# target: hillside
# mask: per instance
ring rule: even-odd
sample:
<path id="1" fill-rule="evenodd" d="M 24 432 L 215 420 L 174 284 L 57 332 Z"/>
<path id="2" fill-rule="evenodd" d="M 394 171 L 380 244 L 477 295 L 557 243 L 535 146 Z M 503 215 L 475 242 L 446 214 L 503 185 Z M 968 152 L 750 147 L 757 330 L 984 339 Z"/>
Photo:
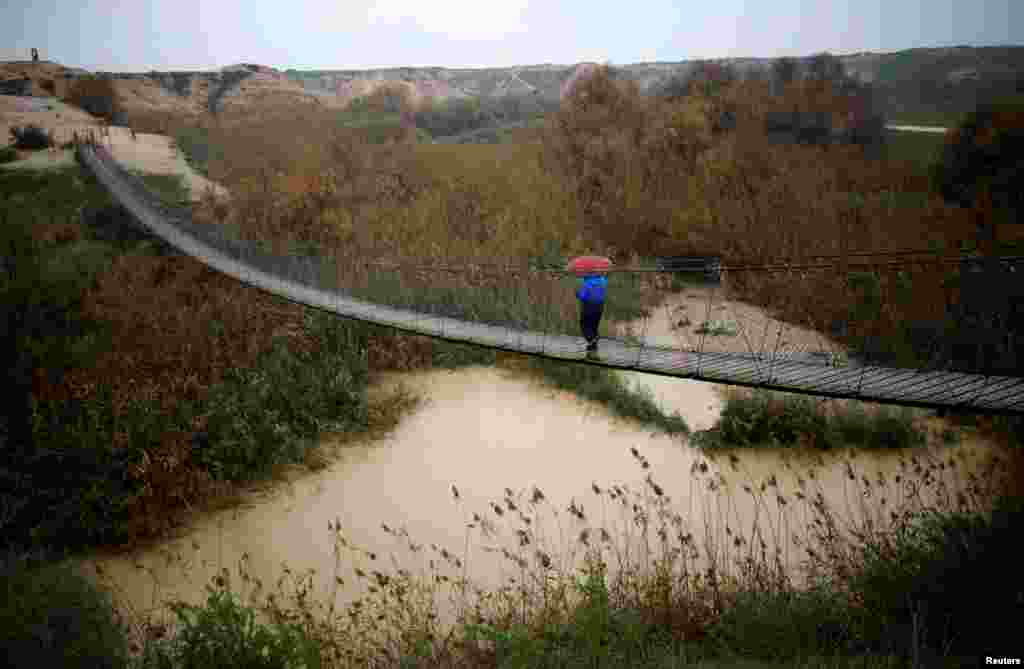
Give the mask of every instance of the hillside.
<path id="1" fill-rule="evenodd" d="M 506 68 L 459 69 L 436 67 L 409 67 L 368 70 L 279 70 L 261 65 L 241 64 L 215 71 L 195 72 L 95 73 L 114 80 L 126 112 L 198 115 L 229 108 L 276 108 L 310 105 L 342 108 L 353 100 L 386 85 L 403 88 L 414 103 L 468 97 L 492 98 L 514 95 L 535 95 L 555 101 L 564 93 L 566 82 L 589 64 L 569 65 L 545 64 Z M 890 53 L 861 53 L 838 56 L 847 74 L 878 86 L 880 111 L 894 121 L 945 123 L 970 110 L 981 99 L 1014 91 L 1024 80 L 1024 46 L 1000 47 L 958 47 L 913 49 Z M 75 79 L 90 73 L 47 61 L 0 62 L 0 90 L 8 94 L 63 97 Z M 698 61 L 623 64 L 617 68 L 647 92 L 674 75 L 683 74 L 702 64 Z M 769 73 L 774 59 L 762 58 L 726 59 L 714 61 L 733 66 L 742 76 L 756 71 Z M 800 59 L 805 66 L 809 58 Z"/>
<path id="2" fill-rule="evenodd" d="M 874 83 L 879 88 L 881 111 L 889 116 L 958 115 L 970 110 L 978 100 L 991 95 L 1012 92 L 1024 76 L 1024 46 L 1007 47 L 959 47 L 907 50 L 890 53 L 857 53 L 838 56 L 848 74 L 862 81 Z M 286 76 L 314 94 L 345 99 L 365 94 L 386 83 L 400 82 L 418 98 L 445 97 L 494 97 L 515 94 L 534 94 L 553 99 L 560 97 L 564 83 L 572 77 L 579 65 L 542 64 L 511 68 L 451 69 L 436 67 L 414 67 L 372 70 L 345 70 L 285 71 Z M 702 63 L 696 61 L 624 64 L 617 67 L 646 92 L 672 76 L 690 72 Z M 742 75 L 757 71 L 769 73 L 774 59 L 767 58 L 726 59 L 714 61 L 732 66 Z"/>

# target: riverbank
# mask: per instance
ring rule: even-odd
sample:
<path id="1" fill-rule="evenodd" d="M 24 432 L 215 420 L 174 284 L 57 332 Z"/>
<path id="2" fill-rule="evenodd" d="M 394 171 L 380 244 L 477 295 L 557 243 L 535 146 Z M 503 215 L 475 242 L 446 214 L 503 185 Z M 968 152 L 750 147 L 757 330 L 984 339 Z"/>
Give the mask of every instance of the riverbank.
<path id="1" fill-rule="evenodd" d="M 753 593 L 757 574 L 796 579 L 795 566 L 808 556 L 788 542 L 789 533 L 814 548 L 812 519 L 819 512 L 848 539 L 857 528 L 872 527 L 871 541 L 882 542 L 895 527 L 884 509 L 898 513 L 941 508 L 960 493 L 980 504 L 983 490 L 964 486 L 968 472 L 987 482 L 1000 467 L 985 460 L 999 453 L 972 439 L 952 449 L 934 440 L 928 450 L 883 453 L 737 452 L 709 460 L 664 435 L 641 432 L 568 393 L 553 391 L 493 367 L 387 375 L 375 391 L 385 393 L 401 382 L 430 397 L 382 441 L 345 448 L 338 461 L 314 475 L 303 475 L 278 490 L 251 497 L 243 507 L 204 518 L 177 540 L 139 554 L 89 561 L 88 573 L 100 564 L 103 584 L 113 585 L 124 609 L 151 616 L 148 624 L 181 630 L 158 604 L 166 596 L 199 605 L 206 601 L 206 585 L 226 582 L 241 602 L 252 596 L 262 603 L 275 582 L 307 591 L 307 604 L 323 616 L 333 604 L 333 640 L 394 636 L 399 630 L 370 626 L 371 619 L 345 621 L 346 612 L 366 607 L 392 618 L 398 607 L 411 607 L 408 631 L 434 629 L 439 640 L 475 597 L 456 587 L 462 577 L 497 597 L 492 606 L 526 588 L 531 614 L 542 615 L 544 573 L 571 589 L 573 574 L 582 577 L 588 546 L 605 548 L 609 590 L 618 590 L 616 608 L 626 606 L 623 579 L 655 576 L 640 565 L 668 557 L 676 547 L 685 550 L 672 561 L 678 597 L 696 597 L 708 618 L 701 626 L 716 618 L 711 585 L 689 581 L 713 565 L 725 594 L 741 582 Z M 516 622 L 491 610 L 490 629 L 514 631 Z M 744 546 L 765 540 L 768 554 L 756 559 Z M 784 548 L 785 573 L 775 573 L 774 546 Z M 745 558 L 755 558 L 767 572 L 744 572 Z M 920 481 L 932 481 L 916 491 L 899 483 L 900 477 Z M 658 527 L 669 531 L 670 545 L 658 548 Z M 410 599 L 394 599 L 396 583 L 405 583 Z M 512 652 L 493 636 L 490 652 Z M 516 578 L 516 590 L 500 595 L 508 577 Z M 794 649 L 781 646 L 763 650 L 784 655 Z M 689 557 L 685 535 L 693 536 L 695 552 Z M 544 645 L 529 635 L 531 647 L 539 653 Z M 550 569 L 540 567 L 541 554 L 552 560 Z M 876 500 L 876 506 L 863 506 L 864 493 Z M 427 627 L 425 616 L 429 610 L 439 617 Z M 633 605 L 642 609 L 654 603 L 643 599 Z M 817 623 L 809 610 L 803 626 Z M 733 638 L 733 648 L 750 646 Z"/>
<path id="2" fill-rule="evenodd" d="M 584 568 L 580 537 L 609 535 L 627 561 L 655 549 L 631 527 L 633 513 L 617 504 L 612 490 L 629 490 L 651 520 L 663 513 L 678 514 L 694 537 L 704 535 L 701 560 L 684 562 L 690 576 L 715 566 L 724 582 L 745 577 L 729 535 L 782 548 L 786 526 L 807 540 L 809 507 L 794 516 L 779 505 L 773 489 L 797 506 L 800 495 L 817 491 L 834 521 L 844 528 L 885 520 L 883 510 L 855 504 L 863 475 L 874 498 L 888 497 L 891 509 L 931 508 L 942 501 L 934 496 L 916 497 L 894 483 L 921 462 L 948 495 L 964 489 L 963 473 L 985 471 L 987 457 L 998 452 L 974 436 L 951 448 L 935 430 L 928 433 L 928 448 L 877 453 L 839 449 L 832 452 L 760 450 L 729 452 L 706 458 L 676 437 L 645 430 L 642 424 L 609 415 L 608 411 L 517 366 L 497 366 L 376 375 L 369 397 L 404 387 L 422 401 L 383 438 L 337 449 L 331 463 L 315 474 L 299 473 L 281 488 L 250 497 L 241 507 L 199 519 L 185 534 L 150 550 L 87 562 L 90 573 L 98 564 L 128 609 L 152 613 L 160 625 L 176 628 L 166 611 L 157 615 L 154 593 L 201 605 L 208 585 L 228 570 L 234 583 L 243 571 L 251 580 L 239 585 L 238 596 L 254 594 L 248 586 L 314 570 L 308 585 L 311 600 L 340 612 L 373 598 L 375 585 L 363 582 L 358 573 L 414 574 L 422 586 L 437 578 L 471 578 L 477 586 L 498 593 L 507 576 L 523 575 L 509 555 L 532 563 L 538 550 L 552 559 L 564 579 Z M 711 384 L 669 379 L 651 394 L 664 413 L 678 412 L 694 430 L 706 430 L 716 425 L 724 393 Z M 451 628 L 462 606 L 448 599 L 465 597 L 436 582 L 416 605 L 432 611 Z M 795 578 L 801 553 L 786 547 L 784 578 Z M 635 374 L 633 391 L 658 379 Z M 588 520 L 564 517 L 566 509 L 579 509 Z M 543 491 L 543 503 L 533 509 L 534 491 Z M 515 508 L 527 513 L 517 531 Z M 656 501 L 663 497 L 677 502 L 665 509 Z M 949 459 L 949 472 L 939 474 L 939 464 Z M 620 577 L 621 564 L 608 576 Z"/>

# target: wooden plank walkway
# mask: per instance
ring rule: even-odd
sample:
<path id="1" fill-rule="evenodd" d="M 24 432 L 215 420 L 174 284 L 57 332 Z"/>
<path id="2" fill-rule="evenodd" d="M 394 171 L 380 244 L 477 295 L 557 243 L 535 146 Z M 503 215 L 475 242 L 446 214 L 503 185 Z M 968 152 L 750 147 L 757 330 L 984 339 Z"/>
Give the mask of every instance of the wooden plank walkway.
<path id="1" fill-rule="evenodd" d="M 863 365 L 833 366 L 807 355 L 768 359 L 748 354 L 702 352 L 637 344 L 616 338 L 602 339 L 598 353 L 587 358 L 582 337 L 526 331 L 433 315 L 354 299 L 269 272 L 235 258 L 169 222 L 182 219 L 168 210 L 159 200 L 123 171 L 101 147 L 83 147 L 79 150 L 83 161 L 115 198 L 151 232 L 184 253 L 237 280 L 298 303 L 343 316 L 442 339 L 558 359 L 583 361 L 608 367 L 734 385 L 923 407 L 954 407 L 1002 413 L 1024 413 L 1024 378 L 939 371 L 923 371 Z"/>

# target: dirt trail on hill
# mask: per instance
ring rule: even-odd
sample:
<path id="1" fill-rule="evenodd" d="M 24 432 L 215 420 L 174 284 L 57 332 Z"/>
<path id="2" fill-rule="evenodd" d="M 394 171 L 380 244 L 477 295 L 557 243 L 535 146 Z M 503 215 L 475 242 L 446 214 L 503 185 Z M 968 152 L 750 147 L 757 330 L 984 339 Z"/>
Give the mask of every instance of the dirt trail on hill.
<path id="1" fill-rule="evenodd" d="M 103 140 L 115 159 L 129 169 L 141 172 L 182 176 L 193 201 L 199 201 L 204 193 L 211 189 L 218 197 L 228 198 L 227 190 L 204 177 L 191 167 L 169 137 L 155 134 L 137 133 L 133 136 L 127 127 L 110 127 Z M 0 96 L 0 131 L 9 139 L 11 127 L 33 124 L 48 130 L 59 145 L 72 140 L 76 131 L 80 137 L 90 132 L 99 134 L 103 128 L 100 120 L 81 110 L 53 99 L 12 96 Z M 0 166 L 6 169 L 44 169 L 70 167 L 75 163 L 72 149 L 54 149 L 19 153 L 20 160 Z"/>

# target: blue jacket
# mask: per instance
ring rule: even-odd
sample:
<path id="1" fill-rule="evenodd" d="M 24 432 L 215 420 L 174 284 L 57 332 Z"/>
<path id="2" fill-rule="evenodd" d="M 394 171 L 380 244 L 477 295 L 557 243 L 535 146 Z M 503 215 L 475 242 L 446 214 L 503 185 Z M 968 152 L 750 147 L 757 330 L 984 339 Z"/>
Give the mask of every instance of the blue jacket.
<path id="1" fill-rule="evenodd" d="M 607 278 L 600 275 L 591 275 L 584 277 L 582 284 L 576 293 L 577 298 L 584 303 L 593 304 L 603 304 L 606 298 Z"/>

